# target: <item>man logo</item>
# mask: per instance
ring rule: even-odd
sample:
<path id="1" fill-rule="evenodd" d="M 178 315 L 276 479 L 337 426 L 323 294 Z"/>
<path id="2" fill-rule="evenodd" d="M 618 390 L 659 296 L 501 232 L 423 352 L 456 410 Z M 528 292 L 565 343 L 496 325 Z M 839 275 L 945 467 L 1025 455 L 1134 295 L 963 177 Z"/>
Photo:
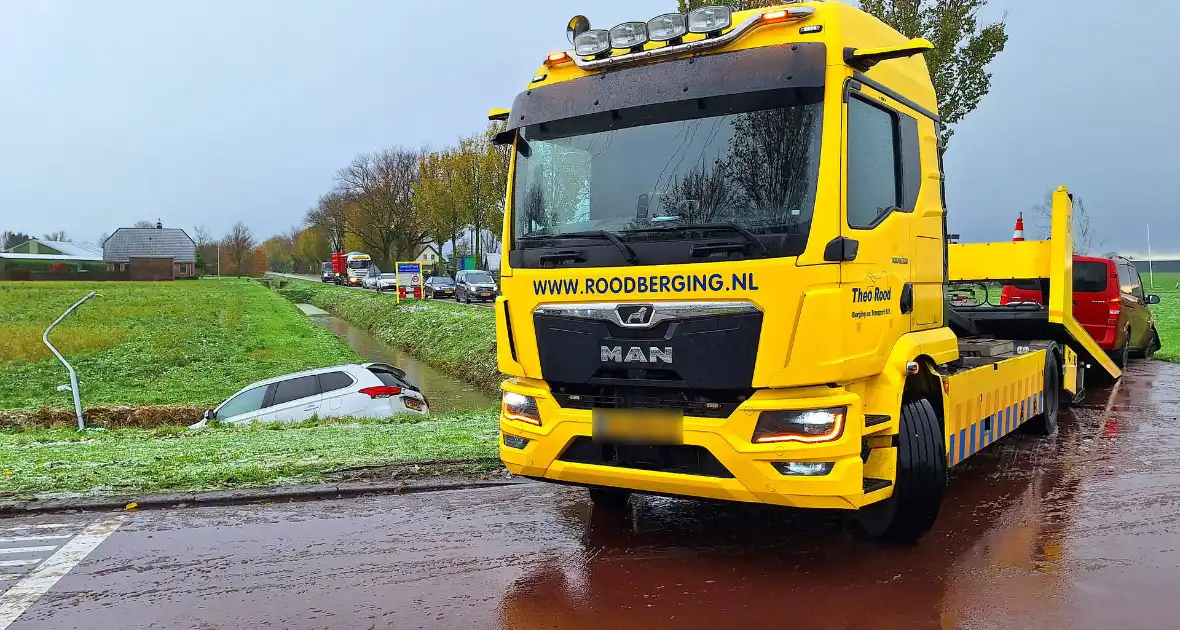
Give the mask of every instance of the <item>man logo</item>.
<path id="1" fill-rule="evenodd" d="M 648 347 L 646 355 L 643 348 L 637 347 L 629 347 L 625 355 L 622 346 L 600 346 L 600 358 L 602 362 L 625 363 L 655 363 L 660 362 L 666 364 L 672 364 L 672 347 Z"/>
<path id="2" fill-rule="evenodd" d="M 619 322 L 628 327 L 639 327 L 646 326 L 651 322 L 652 314 L 652 307 L 647 305 L 627 305 L 617 307 L 616 310 Z"/>

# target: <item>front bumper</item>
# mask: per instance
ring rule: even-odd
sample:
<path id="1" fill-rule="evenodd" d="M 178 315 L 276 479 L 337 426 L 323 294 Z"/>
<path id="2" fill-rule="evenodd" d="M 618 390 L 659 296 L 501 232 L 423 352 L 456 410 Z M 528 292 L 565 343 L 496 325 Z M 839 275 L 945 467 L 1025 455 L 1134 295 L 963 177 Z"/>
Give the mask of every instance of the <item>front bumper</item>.
<path id="1" fill-rule="evenodd" d="M 512 473 L 527 477 L 590 486 L 618 487 L 649 493 L 814 508 L 856 509 L 866 504 L 862 453 L 863 415 L 860 397 L 846 390 L 823 387 L 792 390 L 760 390 L 725 419 L 686 417 L 684 421 L 684 445 L 704 448 L 733 476 L 723 477 L 564 461 L 562 456 L 576 439 L 592 435 L 592 411 L 560 408 L 543 382 L 513 378 L 502 385 L 504 390 L 536 398 L 542 421 L 541 427 L 505 418 L 501 412 L 500 458 Z M 750 442 L 760 411 L 828 408 L 845 405 L 848 409 L 843 434 L 834 441 L 815 444 L 790 443 L 756 444 Z M 782 475 L 772 464 L 773 462 L 833 462 L 833 468 L 827 475 L 810 477 Z M 523 449 L 506 446 L 504 436 L 529 439 Z"/>

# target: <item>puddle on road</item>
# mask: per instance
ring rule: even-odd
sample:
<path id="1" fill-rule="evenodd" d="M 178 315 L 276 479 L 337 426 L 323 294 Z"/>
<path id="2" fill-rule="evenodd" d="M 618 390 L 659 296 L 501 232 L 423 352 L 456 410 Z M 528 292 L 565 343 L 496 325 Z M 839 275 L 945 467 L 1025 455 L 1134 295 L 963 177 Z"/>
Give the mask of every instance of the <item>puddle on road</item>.
<path id="1" fill-rule="evenodd" d="M 329 316 L 313 316 L 311 320 L 323 325 L 369 361 L 389 363 L 405 370 L 411 382 L 420 387 L 430 399 L 432 412 L 467 411 L 485 410 L 495 406 L 497 402 L 468 383 L 449 377 L 394 347 L 386 344 L 367 332 L 335 317 Z"/>

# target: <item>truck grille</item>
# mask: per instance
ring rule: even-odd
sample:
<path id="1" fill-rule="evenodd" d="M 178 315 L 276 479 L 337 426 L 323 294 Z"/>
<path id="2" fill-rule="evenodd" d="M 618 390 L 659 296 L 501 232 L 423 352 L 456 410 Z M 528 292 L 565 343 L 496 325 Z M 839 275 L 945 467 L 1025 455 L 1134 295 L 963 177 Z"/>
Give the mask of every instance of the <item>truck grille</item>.
<path id="1" fill-rule="evenodd" d="M 563 453 L 559 459 L 568 462 L 720 478 L 734 478 L 733 474 L 705 448 L 693 445 L 640 445 L 601 443 L 594 442 L 592 438 L 583 436 L 574 439 Z"/>
<path id="2" fill-rule="evenodd" d="M 708 418 L 725 418 L 731 415 L 741 403 L 753 395 L 753 390 L 693 390 L 672 388 L 621 386 L 593 386 L 552 383 L 551 387 L 554 398 L 561 407 L 571 409 L 646 409 L 679 410 L 689 416 Z"/>

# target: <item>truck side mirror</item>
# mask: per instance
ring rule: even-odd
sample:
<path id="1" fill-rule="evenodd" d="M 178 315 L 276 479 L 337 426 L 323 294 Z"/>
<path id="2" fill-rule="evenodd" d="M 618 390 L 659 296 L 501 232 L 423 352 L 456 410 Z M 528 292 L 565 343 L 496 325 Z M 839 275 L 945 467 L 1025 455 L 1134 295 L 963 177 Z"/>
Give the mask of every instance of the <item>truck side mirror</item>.
<path id="1" fill-rule="evenodd" d="M 850 47 L 844 49 L 844 60 L 846 64 L 860 71 L 866 71 L 882 61 L 909 57 L 926 52 L 934 48 L 933 44 L 924 38 L 914 38 L 904 45 L 887 47 L 858 49 Z"/>
<path id="2" fill-rule="evenodd" d="M 1148 294 L 1145 301 L 1149 305 L 1155 305 L 1160 304 L 1161 301 L 1159 295 L 1153 294 Z"/>
<path id="3" fill-rule="evenodd" d="M 204 412 L 203 419 L 206 420 L 211 420 L 215 419 L 215 413 L 213 409 L 209 409 Z"/>

